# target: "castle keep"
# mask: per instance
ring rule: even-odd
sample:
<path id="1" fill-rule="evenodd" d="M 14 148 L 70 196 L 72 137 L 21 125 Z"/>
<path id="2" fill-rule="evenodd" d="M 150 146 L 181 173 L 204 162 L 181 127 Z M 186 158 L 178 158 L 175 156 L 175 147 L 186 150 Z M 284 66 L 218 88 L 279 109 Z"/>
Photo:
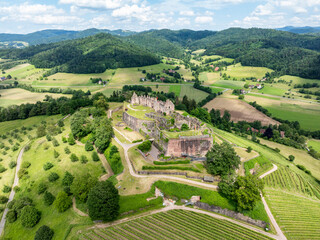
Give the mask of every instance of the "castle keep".
<path id="1" fill-rule="evenodd" d="M 170 115 L 174 110 L 174 104 L 168 99 L 167 98 L 166 102 L 156 100 L 158 99 L 148 96 L 137 96 L 135 92 L 134 92 L 132 97 L 131 100 L 131 104 L 133 105 L 135 104 L 144 106 L 152 108 L 157 112 L 160 113 L 165 113 L 168 115 Z"/>
<path id="2" fill-rule="evenodd" d="M 174 111 L 174 104 L 169 100 L 164 102 L 148 96 L 138 96 L 134 93 L 131 99 L 131 106 L 125 103 L 123 115 L 123 120 L 129 127 L 145 136 L 147 136 L 154 139 L 153 143 L 164 155 L 176 157 L 188 156 L 193 157 L 204 157 L 207 152 L 211 147 L 213 143 L 213 139 L 211 135 L 212 130 L 206 127 L 200 120 L 189 115 L 182 115 Z M 134 105 L 141 105 L 151 108 L 156 112 L 149 112 L 145 110 L 134 109 Z M 190 130 L 180 131 L 182 125 L 187 125 Z M 136 113 L 140 111 L 141 115 Z"/>

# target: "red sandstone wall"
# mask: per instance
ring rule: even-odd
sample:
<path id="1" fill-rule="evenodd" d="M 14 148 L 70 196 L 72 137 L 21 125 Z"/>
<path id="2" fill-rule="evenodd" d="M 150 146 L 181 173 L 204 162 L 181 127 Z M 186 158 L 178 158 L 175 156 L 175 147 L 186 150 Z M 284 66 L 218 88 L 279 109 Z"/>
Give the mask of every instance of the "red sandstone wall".
<path id="1" fill-rule="evenodd" d="M 202 137 L 196 138 L 192 137 L 194 138 L 170 139 L 169 141 L 167 146 L 168 146 L 166 154 L 168 156 L 172 156 L 179 157 L 183 155 L 181 154 L 185 154 L 193 156 L 201 156 L 203 157 L 211 147 L 214 140 L 210 137 Z"/>

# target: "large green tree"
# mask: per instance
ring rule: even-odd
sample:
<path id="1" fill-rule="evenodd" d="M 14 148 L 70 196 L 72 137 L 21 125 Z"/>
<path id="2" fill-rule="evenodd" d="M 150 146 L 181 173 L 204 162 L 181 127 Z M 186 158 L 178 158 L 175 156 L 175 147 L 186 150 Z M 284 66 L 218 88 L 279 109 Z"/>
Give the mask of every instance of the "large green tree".
<path id="1" fill-rule="evenodd" d="M 118 191 L 110 181 L 106 181 L 102 182 L 99 182 L 93 187 L 89 193 L 87 203 L 88 205 L 89 215 L 92 220 L 96 220 L 111 221 L 117 218 L 119 214 L 119 208 L 120 210 L 119 201 L 119 195 Z"/>
<path id="2" fill-rule="evenodd" d="M 88 195 L 88 194 L 92 187 L 96 185 L 97 180 L 93 178 L 90 174 L 83 174 L 85 175 L 76 176 L 75 179 L 74 179 L 70 189 L 73 194 L 76 198 L 82 202 L 86 202 Z"/>
<path id="3" fill-rule="evenodd" d="M 213 175 L 218 175 L 223 176 L 231 174 L 239 167 L 240 163 L 240 158 L 236 153 L 232 146 L 229 144 L 224 142 L 220 145 L 216 143 L 213 146 L 207 153 L 206 156 L 206 161 L 205 165 L 207 169 L 208 172 Z"/>

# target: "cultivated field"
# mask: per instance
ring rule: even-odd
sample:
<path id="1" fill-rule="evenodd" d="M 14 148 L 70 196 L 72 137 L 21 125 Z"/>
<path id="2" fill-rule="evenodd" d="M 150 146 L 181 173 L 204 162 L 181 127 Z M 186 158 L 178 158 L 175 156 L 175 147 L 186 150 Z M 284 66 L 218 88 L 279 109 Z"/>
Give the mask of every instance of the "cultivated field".
<path id="1" fill-rule="evenodd" d="M 239 63 L 237 64 L 228 66 L 226 71 L 221 72 L 224 73 L 225 73 L 232 78 L 240 79 L 243 78 L 251 77 L 262 78 L 268 72 L 273 72 L 273 70 L 267 68 L 261 67 L 253 67 L 241 66 L 241 64 Z"/>
<path id="2" fill-rule="evenodd" d="M 214 218 L 204 214 L 197 213 L 181 210 L 171 210 L 171 211 L 159 213 L 129 221 L 120 224 L 105 228 L 96 228 L 82 232 L 79 239 L 88 239 L 92 240 L 99 239 L 114 239 L 115 237 L 119 239 L 178 239 L 256 239 L 270 239 L 265 236 L 247 229 L 231 222 Z"/>
<path id="3" fill-rule="evenodd" d="M 233 99 L 225 98 L 218 97 L 208 103 L 204 106 L 206 108 L 210 111 L 213 107 L 215 110 L 220 110 L 222 115 L 223 114 L 225 110 L 229 111 L 231 115 L 231 120 L 235 122 L 242 121 L 244 121 L 253 122 L 257 120 L 262 121 L 260 122 L 264 125 L 274 124 L 272 125 L 278 124 L 278 122 L 268 117 L 250 105 L 249 104 L 237 99 Z"/>
<path id="4" fill-rule="evenodd" d="M 14 88 L 12 89 L 4 89 L 0 90 L 0 107 L 6 107 L 12 105 L 19 105 L 25 103 L 35 103 L 38 101 L 42 101 L 44 100 L 46 95 L 50 96 L 54 98 L 58 98 L 63 96 L 70 97 L 71 95 L 58 94 L 48 93 L 40 93 L 32 92 L 22 89 L 18 88 Z"/>

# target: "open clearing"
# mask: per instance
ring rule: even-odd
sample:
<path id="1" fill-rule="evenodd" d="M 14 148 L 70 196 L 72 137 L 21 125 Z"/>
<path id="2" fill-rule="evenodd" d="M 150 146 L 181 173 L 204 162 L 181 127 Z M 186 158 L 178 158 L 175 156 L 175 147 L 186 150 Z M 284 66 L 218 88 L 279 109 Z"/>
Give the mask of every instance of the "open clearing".
<path id="1" fill-rule="evenodd" d="M 241 66 L 241 64 L 239 63 L 237 64 L 228 66 L 226 71 L 221 72 L 224 73 L 226 73 L 230 77 L 238 79 L 250 77 L 262 78 L 268 72 L 273 72 L 273 70 L 263 67 L 253 67 Z"/>
<path id="2" fill-rule="evenodd" d="M 318 152 L 320 152 L 320 140 L 313 139 L 308 141 L 308 146 L 313 148 L 314 149 Z"/>
<path id="3" fill-rule="evenodd" d="M 226 109 L 231 115 L 231 120 L 235 122 L 242 121 L 254 122 L 255 120 L 261 121 L 262 125 L 266 125 L 273 124 L 273 125 L 278 124 L 278 122 L 268 117 L 247 103 L 237 99 L 234 99 L 222 98 L 219 97 L 214 99 L 208 103 L 203 107 L 207 108 L 209 111 L 213 108 L 216 110 L 220 110 L 222 115 Z"/>
<path id="4" fill-rule="evenodd" d="M 68 95 L 59 94 L 45 93 L 40 93 L 30 92 L 26 90 L 18 88 L 15 88 L 11 89 L 6 89 L 0 90 L 0 96 L 1 94 L 0 101 L 0 106 L 2 107 L 6 107 L 12 105 L 17 105 L 25 103 L 34 103 L 38 101 L 42 101 L 45 97 L 46 95 L 50 96 L 54 98 L 58 98 L 63 96 L 67 96 L 68 98 Z"/>
<path id="5" fill-rule="evenodd" d="M 104 228 L 95 228 L 84 231 L 80 234 L 81 239 L 127 239 L 179 239 L 269 239 L 268 237 L 256 232 L 250 230 L 238 225 L 225 220 L 214 218 L 205 214 L 182 210 L 173 210 L 166 212 L 162 212 L 139 218 L 130 221 L 126 221 L 122 223 Z"/>

